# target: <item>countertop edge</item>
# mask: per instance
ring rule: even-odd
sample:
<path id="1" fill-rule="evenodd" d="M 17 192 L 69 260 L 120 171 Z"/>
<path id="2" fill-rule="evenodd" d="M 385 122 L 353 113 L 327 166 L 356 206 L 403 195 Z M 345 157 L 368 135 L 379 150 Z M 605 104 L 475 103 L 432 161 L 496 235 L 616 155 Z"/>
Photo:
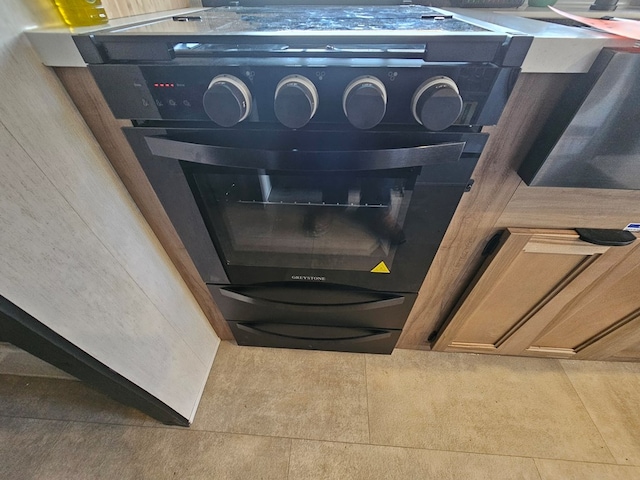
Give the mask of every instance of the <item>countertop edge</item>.
<path id="1" fill-rule="evenodd" d="M 533 41 L 521 68 L 523 73 L 584 73 L 588 71 L 601 49 L 605 47 L 631 47 L 637 44 L 635 40 L 586 28 L 582 29 L 543 21 L 539 18 L 550 18 L 559 17 L 554 13 L 549 11 L 546 16 L 535 19 L 522 16 L 525 11 L 513 10 L 509 12 L 486 9 L 462 9 L 452 8 L 447 9 L 467 19 L 490 23 L 508 29 L 533 36 Z"/>
<path id="2" fill-rule="evenodd" d="M 108 29 L 128 26 L 134 24 L 167 18 L 176 15 L 188 14 L 202 10 L 202 7 L 197 7 L 157 12 L 111 20 L 105 25 L 98 27 L 87 27 L 69 28 L 65 27 L 47 28 L 37 28 L 25 30 L 25 34 L 39 56 L 44 65 L 52 67 L 86 67 L 86 63 L 82 58 L 73 40 L 71 35 L 97 32 Z"/>
<path id="3" fill-rule="evenodd" d="M 586 73 L 603 47 L 631 47 L 637 44 L 634 40 L 588 29 L 582 29 L 536 20 L 530 17 L 553 18 L 556 14 L 539 9 L 532 11 L 525 9 L 499 10 L 489 9 L 445 8 L 470 21 L 488 22 L 513 31 L 533 36 L 533 42 L 522 66 L 522 73 Z M 116 28 L 202 10 L 202 7 L 166 11 L 112 20 L 102 27 L 66 28 L 38 28 L 25 31 L 26 35 L 44 64 L 53 67 L 85 67 L 86 64 L 80 55 L 72 38 L 72 34 L 96 32 L 109 28 Z"/>

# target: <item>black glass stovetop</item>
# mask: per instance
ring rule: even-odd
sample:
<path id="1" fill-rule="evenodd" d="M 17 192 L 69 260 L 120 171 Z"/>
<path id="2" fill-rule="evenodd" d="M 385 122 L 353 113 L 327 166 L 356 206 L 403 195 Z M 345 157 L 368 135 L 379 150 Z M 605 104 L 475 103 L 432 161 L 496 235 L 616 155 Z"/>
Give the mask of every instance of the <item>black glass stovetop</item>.
<path id="1" fill-rule="evenodd" d="M 404 32 L 451 34 L 488 32 L 487 29 L 456 18 L 447 11 L 418 5 L 376 6 L 289 6 L 251 7 L 217 7 L 136 26 L 112 30 L 112 34 L 143 35 L 175 34 L 218 35 L 222 36 L 244 34 L 266 35 L 287 32 L 298 32 L 311 34 L 337 32 L 344 35 L 376 32 L 382 35 Z"/>

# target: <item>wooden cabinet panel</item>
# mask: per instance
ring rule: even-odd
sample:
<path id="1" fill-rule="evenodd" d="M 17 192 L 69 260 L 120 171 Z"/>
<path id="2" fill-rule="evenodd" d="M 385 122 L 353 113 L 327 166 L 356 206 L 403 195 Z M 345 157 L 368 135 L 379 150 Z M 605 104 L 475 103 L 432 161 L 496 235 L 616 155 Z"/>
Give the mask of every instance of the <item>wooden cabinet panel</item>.
<path id="1" fill-rule="evenodd" d="M 633 361 L 636 362 L 640 362 L 640 340 L 639 342 L 610 356 L 605 357 L 606 360 Z M 640 331 L 640 325 L 636 324 L 635 329 Z"/>
<path id="2" fill-rule="evenodd" d="M 624 276 L 619 276 L 618 268 L 614 268 L 605 275 L 611 278 L 610 285 L 601 286 L 605 279 L 575 302 L 573 308 L 569 308 L 563 316 L 562 321 L 550 326 L 536 341 L 537 344 L 551 347 L 561 347 L 561 345 L 569 345 L 575 349 L 599 335 L 603 330 L 616 325 L 621 320 L 631 321 L 632 317 L 637 316 L 637 311 L 640 304 L 640 265 Z"/>
<path id="3" fill-rule="evenodd" d="M 577 359 L 609 360 L 628 361 L 640 361 L 640 308 L 630 315 L 620 320 L 609 329 L 605 331 L 601 335 L 579 350 L 575 357 Z"/>
<path id="4" fill-rule="evenodd" d="M 515 226 L 531 228 L 564 228 L 578 225 L 584 228 L 619 228 L 631 222 L 640 217 L 640 190 L 585 189 L 581 188 L 531 187 L 520 184 L 496 223 L 494 227 L 503 228 Z"/>
<path id="5" fill-rule="evenodd" d="M 594 358 L 603 359 L 613 357 L 635 358 L 636 352 L 640 353 L 640 333 L 636 335 L 635 330 L 640 331 L 640 291 L 638 279 L 640 272 L 640 241 L 625 247 L 605 247 L 583 242 L 573 230 L 551 230 L 507 229 L 497 250 L 487 261 L 457 306 L 434 345 L 434 349 L 449 351 L 469 351 L 487 353 L 568 358 Z"/>
<path id="6" fill-rule="evenodd" d="M 536 308 L 542 299 L 583 263 L 585 255 L 568 255 L 527 253 L 524 249 L 512 262 L 501 278 L 496 279 L 487 295 L 482 298 L 473 313 L 473 321 L 462 324 L 455 343 L 475 343 L 496 345 L 532 311 Z"/>

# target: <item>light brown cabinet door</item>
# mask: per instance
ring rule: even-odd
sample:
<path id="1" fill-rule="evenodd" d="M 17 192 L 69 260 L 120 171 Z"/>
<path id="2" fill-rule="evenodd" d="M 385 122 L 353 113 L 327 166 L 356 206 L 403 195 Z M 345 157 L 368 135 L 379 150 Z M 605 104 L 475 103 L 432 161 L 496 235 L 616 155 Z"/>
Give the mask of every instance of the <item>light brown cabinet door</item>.
<path id="1" fill-rule="evenodd" d="M 624 247 L 610 247 L 594 245 L 581 240 L 574 230 L 552 230 L 508 229 L 502 237 L 498 248 L 486 262 L 458 304 L 434 345 L 435 350 L 565 358 L 606 359 L 618 356 L 622 359 L 633 359 L 636 351 L 640 360 L 640 241 Z"/>

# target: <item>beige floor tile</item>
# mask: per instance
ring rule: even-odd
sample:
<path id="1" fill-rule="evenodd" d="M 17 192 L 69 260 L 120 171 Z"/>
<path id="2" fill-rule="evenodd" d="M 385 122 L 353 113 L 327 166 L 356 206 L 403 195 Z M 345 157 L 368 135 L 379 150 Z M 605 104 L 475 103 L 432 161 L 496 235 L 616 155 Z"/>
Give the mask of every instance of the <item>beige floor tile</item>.
<path id="1" fill-rule="evenodd" d="M 148 417 L 137 410 L 123 405 L 88 387 L 79 381 L 9 375 L 0 375 L 0 415 L 6 416 L 58 420 L 69 420 L 130 425 L 142 425 Z"/>
<path id="2" fill-rule="evenodd" d="M 562 361 L 561 364 L 616 460 L 619 464 L 628 464 L 640 466 L 640 364 L 635 363 Z"/>
<path id="3" fill-rule="evenodd" d="M 32 377 L 26 377 L 10 375 L 0 375 L 0 415 L 5 416 L 9 416 L 38 417 L 37 413 L 48 407 L 42 403 L 48 401 L 46 393 L 51 381 L 45 381 Z"/>
<path id="4" fill-rule="evenodd" d="M 42 360 L 12 345 L 4 343 L 0 343 L 0 375 L 13 375 L 28 376 L 45 377 L 72 380 L 76 380 L 76 378 Z"/>
<path id="5" fill-rule="evenodd" d="M 396 350 L 392 356 L 366 356 L 369 400 L 371 444 L 406 446 L 432 449 L 613 463 L 613 458 L 558 362 L 553 360 Z"/>
<path id="6" fill-rule="evenodd" d="M 536 459 L 536 464 L 542 480 L 636 480 L 640 479 L 640 467 L 586 463 L 582 463 L 554 460 L 540 460 Z"/>
<path id="7" fill-rule="evenodd" d="M 60 435 L 65 423 L 54 421 L 4 417 L 0 417 L 0 479 L 34 479 L 39 478 L 36 473 L 40 464 L 48 459 L 52 449 Z"/>
<path id="8" fill-rule="evenodd" d="M 256 479 L 267 480 L 281 480 L 286 478 L 291 443 L 289 439 L 214 433 L 189 430 L 89 424 L 69 422 L 49 451 L 47 457 L 40 462 L 33 478 L 51 480 L 115 480 L 213 479 L 236 480 Z"/>
<path id="9" fill-rule="evenodd" d="M 335 443 L 300 440 L 293 440 L 288 480 L 310 480 L 314 479 L 331 480 L 410 480 L 414 479 L 427 480 L 462 480 L 510 480 L 521 479 L 540 480 L 533 459 L 464 453 L 435 451 L 394 447 Z"/>
<path id="10" fill-rule="evenodd" d="M 215 361 L 192 428 L 205 430 L 310 439 L 362 442 L 368 441 L 367 403 L 364 364 L 364 355 L 356 354 L 247 347 L 240 347 L 224 342 L 221 346 Z"/>

